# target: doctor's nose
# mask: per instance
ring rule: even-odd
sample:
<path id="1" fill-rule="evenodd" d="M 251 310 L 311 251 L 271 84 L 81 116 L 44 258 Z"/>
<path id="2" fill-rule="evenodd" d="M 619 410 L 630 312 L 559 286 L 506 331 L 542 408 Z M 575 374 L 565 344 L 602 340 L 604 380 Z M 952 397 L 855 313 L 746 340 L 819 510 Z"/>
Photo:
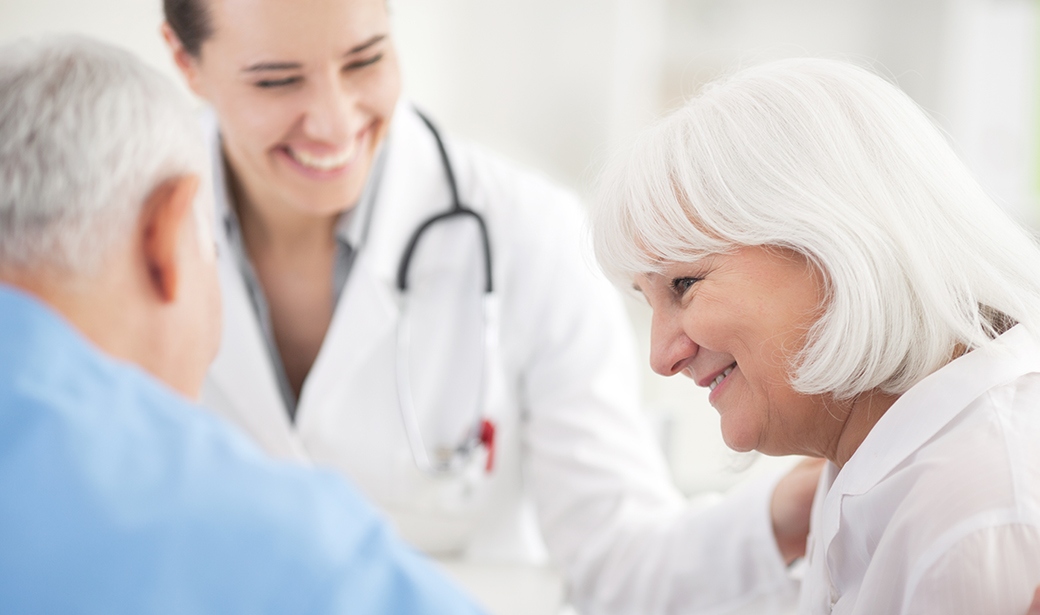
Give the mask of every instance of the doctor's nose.
<path id="1" fill-rule="evenodd" d="M 358 95 L 335 80 L 325 79 L 315 84 L 306 108 L 303 127 L 305 134 L 308 138 L 336 145 L 343 145 L 350 142 L 359 126 L 355 127 L 356 121 Z"/>
<path id="2" fill-rule="evenodd" d="M 700 347 L 688 337 L 683 330 L 679 319 L 669 314 L 660 314 L 656 309 L 653 315 L 651 327 L 650 362 L 652 370 L 663 376 L 672 376 L 681 372 L 691 364 Z"/>

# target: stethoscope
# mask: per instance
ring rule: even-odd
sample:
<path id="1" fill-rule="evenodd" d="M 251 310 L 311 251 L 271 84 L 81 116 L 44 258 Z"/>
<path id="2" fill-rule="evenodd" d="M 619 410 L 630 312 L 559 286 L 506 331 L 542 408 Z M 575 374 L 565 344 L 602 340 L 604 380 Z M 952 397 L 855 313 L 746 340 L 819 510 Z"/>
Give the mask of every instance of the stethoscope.
<path id="1" fill-rule="evenodd" d="M 490 243 L 485 221 L 480 214 L 461 203 L 454 172 L 440 134 L 431 121 L 423 113 L 415 110 L 435 138 L 452 197 L 452 206 L 445 211 L 432 215 L 420 224 L 407 243 L 399 265 L 396 283 L 401 298 L 401 314 L 398 320 L 396 378 L 401 418 L 414 462 L 420 471 L 435 476 L 456 475 L 464 472 L 475 452 L 482 446 L 487 450 L 486 472 L 492 470 L 495 434 L 494 424 L 485 417 L 482 410 L 488 376 L 488 357 L 494 356 L 496 337 L 494 328 L 495 314 Z M 453 446 L 439 447 L 432 456 L 421 434 L 418 416 L 413 403 L 408 362 L 410 342 L 410 332 L 406 312 L 408 308 L 408 275 L 416 248 L 425 233 L 439 223 L 460 218 L 470 218 L 477 224 L 483 254 L 484 278 L 482 301 L 482 352 L 477 403 L 473 423 L 461 440 Z"/>

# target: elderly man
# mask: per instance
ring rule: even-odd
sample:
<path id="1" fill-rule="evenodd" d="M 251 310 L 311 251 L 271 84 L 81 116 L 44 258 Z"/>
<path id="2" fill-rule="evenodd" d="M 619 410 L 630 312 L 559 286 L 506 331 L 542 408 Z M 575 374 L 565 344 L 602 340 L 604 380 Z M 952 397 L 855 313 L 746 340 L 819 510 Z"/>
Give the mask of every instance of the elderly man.
<path id="1" fill-rule="evenodd" d="M 62 38 L 0 49 L 0 489 L 0 611 L 7 613 L 474 613 L 477 609 L 398 539 L 354 491 L 330 474 L 269 461 L 245 438 L 192 403 L 219 342 L 220 313 L 207 190 L 198 190 L 207 161 L 193 117 L 171 86 L 126 53 L 81 39 Z"/>

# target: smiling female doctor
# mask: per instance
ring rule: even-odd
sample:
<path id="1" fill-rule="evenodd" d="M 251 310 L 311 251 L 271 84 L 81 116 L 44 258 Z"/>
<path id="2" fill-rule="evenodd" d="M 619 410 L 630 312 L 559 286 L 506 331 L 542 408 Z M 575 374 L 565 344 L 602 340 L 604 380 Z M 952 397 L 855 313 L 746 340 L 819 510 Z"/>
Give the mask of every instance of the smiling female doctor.
<path id="1" fill-rule="evenodd" d="M 570 195 L 473 147 L 445 139 L 410 104 L 399 101 L 399 74 L 385 0 L 166 0 L 164 34 L 190 87 L 213 106 L 207 129 L 215 163 L 224 318 L 223 344 L 202 395 L 206 404 L 239 424 L 272 454 L 334 467 L 350 478 L 393 519 L 405 538 L 428 553 L 477 561 L 543 562 L 547 554 L 565 572 L 571 601 L 588 613 L 661 613 L 737 607 L 788 583 L 784 564 L 803 551 L 815 471 L 802 472 L 757 486 L 714 506 L 690 506 L 676 492 L 639 412 L 633 349 L 623 308 L 607 281 L 594 274 L 580 249 L 580 207 Z M 437 220 L 413 243 L 412 235 L 430 219 Z"/>

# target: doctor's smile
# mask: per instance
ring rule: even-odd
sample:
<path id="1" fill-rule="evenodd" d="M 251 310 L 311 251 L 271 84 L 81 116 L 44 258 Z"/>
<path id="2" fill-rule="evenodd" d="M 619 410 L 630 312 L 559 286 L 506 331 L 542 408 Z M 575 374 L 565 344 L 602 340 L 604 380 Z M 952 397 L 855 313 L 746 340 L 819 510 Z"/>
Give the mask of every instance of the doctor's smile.
<path id="1" fill-rule="evenodd" d="M 316 146 L 312 144 L 284 145 L 275 148 L 274 153 L 280 156 L 296 169 L 308 177 L 315 179 L 333 179 L 349 171 L 351 166 L 358 160 L 360 153 L 369 145 L 369 136 L 373 129 L 367 128 L 359 133 L 349 146 L 338 148 L 333 148 L 329 146 Z"/>
<path id="2" fill-rule="evenodd" d="M 319 218 L 335 217 L 357 205 L 373 167 L 379 147 L 387 135 L 400 92 L 400 76 L 386 9 L 381 2 L 321 2 L 306 10 L 296 3 L 206 0 L 195 5 L 206 12 L 209 34 L 185 47 L 171 29 L 164 33 L 174 49 L 174 58 L 192 90 L 211 104 L 219 120 L 222 150 L 238 199 L 245 205 L 245 225 L 261 210 L 264 226 L 280 221 L 303 229 Z"/>

